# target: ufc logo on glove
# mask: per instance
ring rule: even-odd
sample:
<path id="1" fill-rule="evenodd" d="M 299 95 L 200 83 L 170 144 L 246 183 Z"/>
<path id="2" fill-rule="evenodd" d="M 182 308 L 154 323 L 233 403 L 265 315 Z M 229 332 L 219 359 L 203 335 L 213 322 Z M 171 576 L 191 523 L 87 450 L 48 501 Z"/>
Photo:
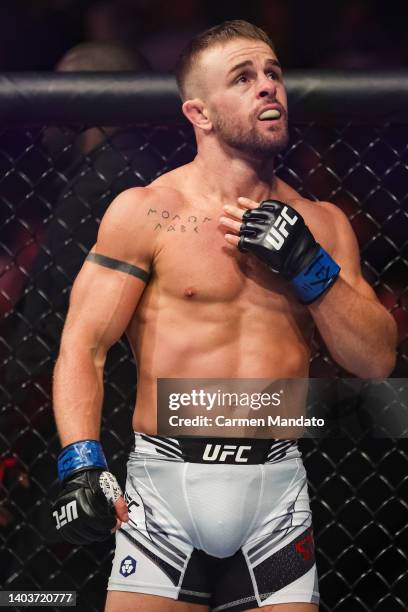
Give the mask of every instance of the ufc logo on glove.
<path id="1" fill-rule="evenodd" d="M 288 213 L 288 209 L 285 205 L 280 214 L 277 218 L 266 237 L 266 241 L 270 243 L 276 250 L 280 250 L 284 243 L 285 238 L 287 238 L 289 234 L 286 228 L 286 223 L 293 226 L 299 218 L 295 215 L 291 218 Z"/>
<path id="2" fill-rule="evenodd" d="M 296 296 L 301 303 L 307 305 L 315 301 L 328 289 L 332 286 L 338 277 L 341 268 L 322 247 L 316 241 L 299 213 L 289 206 L 277 200 L 265 200 L 256 209 L 249 209 L 243 214 L 238 247 L 242 252 L 250 251 L 276 273 L 280 274 L 289 281 Z M 292 227 L 289 233 L 288 226 Z"/>
<path id="3" fill-rule="evenodd" d="M 62 526 L 78 518 L 77 502 L 74 500 L 60 508 L 60 511 L 53 511 L 53 516 L 55 519 L 57 524 L 56 527 L 58 531 Z"/>

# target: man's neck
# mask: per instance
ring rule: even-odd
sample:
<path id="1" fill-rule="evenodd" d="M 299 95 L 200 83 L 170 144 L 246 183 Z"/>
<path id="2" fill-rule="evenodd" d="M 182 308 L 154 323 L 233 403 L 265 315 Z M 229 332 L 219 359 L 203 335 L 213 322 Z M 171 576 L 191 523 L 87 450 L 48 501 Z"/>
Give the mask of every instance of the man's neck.
<path id="1" fill-rule="evenodd" d="M 212 151 L 206 151 L 205 154 L 199 152 L 192 163 L 196 177 L 196 185 L 200 185 L 200 190 L 204 196 L 217 201 L 222 205 L 227 204 L 236 204 L 237 197 L 244 196 L 258 202 L 270 198 L 276 189 L 277 179 L 274 174 L 274 160 L 271 158 L 267 160 L 252 160 L 243 156 L 232 156 L 217 148 Z"/>

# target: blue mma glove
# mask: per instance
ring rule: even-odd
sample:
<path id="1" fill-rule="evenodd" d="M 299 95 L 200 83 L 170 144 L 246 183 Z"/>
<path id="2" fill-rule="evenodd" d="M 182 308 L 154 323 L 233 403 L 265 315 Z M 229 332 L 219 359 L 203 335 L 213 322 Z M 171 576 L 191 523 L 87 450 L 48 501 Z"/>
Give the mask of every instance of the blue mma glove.
<path id="1" fill-rule="evenodd" d="M 116 524 L 116 515 L 113 503 L 123 494 L 114 475 L 109 472 L 100 442 L 93 440 L 85 440 L 70 444 L 61 451 L 58 460 L 58 476 L 62 484 L 62 488 L 53 506 L 53 517 L 56 522 L 56 527 L 64 539 L 74 544 L 86 544 L 92 542 L 101 541 L 107 538 Z"/>
<path id="2" fill-rule="evenodd" d="M 243 216 L 238 247 L 240 251 L 252 253 L 274 271 L 280 274 L 289 281 L 299 301 L 304 304 L 310 304 L 317 299 L 335 283 L 340 271 L 340 267 L 316 241 L 299 213 L 289 206 L 276 200 L 267 200 L 262 202 L 258 208 L 246 211 Z"/>

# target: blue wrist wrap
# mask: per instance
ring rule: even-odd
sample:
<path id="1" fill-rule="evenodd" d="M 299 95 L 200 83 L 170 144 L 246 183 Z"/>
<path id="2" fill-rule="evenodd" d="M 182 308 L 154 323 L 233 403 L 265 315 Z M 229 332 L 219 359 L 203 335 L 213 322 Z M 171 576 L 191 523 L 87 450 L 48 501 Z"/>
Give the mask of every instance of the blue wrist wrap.
<path id="1" fill-rule="evenodd" d="M 65 480 L 71 473 L 81 468 L 91 467 L 95 467 L 107 469 L 107 463 L 100 442 L 95 440 L 83 440 L 71 444 L 65 447 L 61 452 L 58 458 L 58 477 L 61 482 Z"/>
<path id="2" fill-rule="evenodd" d="M 330 287 L 334 284 L 340 271 L 340 267 L 321 246 L 319 251 L 311 263 L 301 272 L 291 279 L 291 284 L 300 302 L 304 304 L 309 304 L 316 300 L 321 295 Z"/>

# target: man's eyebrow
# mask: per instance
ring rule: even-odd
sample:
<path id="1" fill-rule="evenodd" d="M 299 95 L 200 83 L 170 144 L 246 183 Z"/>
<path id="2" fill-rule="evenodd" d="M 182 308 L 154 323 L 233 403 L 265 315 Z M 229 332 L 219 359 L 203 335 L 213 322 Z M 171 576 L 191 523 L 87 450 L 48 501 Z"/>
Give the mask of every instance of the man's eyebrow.
<path id="1" fill-rule="evenodd" d="M 246 60 L 234 66 L 228 71 L 228 75 L 229 75 L 237 70 L 242 69 L 246 67 L 253 66 L 253 62 L 250 60 Z M 271 59 L 266 60 L 265 64 L 268 65 L 272 65 L 282 70 L 282 68 L 278 60 L 270 58 Z"/>
<path id="2" fill-rule="evenodd" d="M 272 65 L 282 70 L 282 67 L 279 61 L 271 58 L 271 59 L 266 60 L 266 64 L 268 65 Z"/>
<path id="3" fill-rule="evenodd" d="M 249 66 L 253 65 L 253 63 L 251 60 L 247 60 L 233 66 L 228 72 L 228 75 L 237 70 Z"/>

